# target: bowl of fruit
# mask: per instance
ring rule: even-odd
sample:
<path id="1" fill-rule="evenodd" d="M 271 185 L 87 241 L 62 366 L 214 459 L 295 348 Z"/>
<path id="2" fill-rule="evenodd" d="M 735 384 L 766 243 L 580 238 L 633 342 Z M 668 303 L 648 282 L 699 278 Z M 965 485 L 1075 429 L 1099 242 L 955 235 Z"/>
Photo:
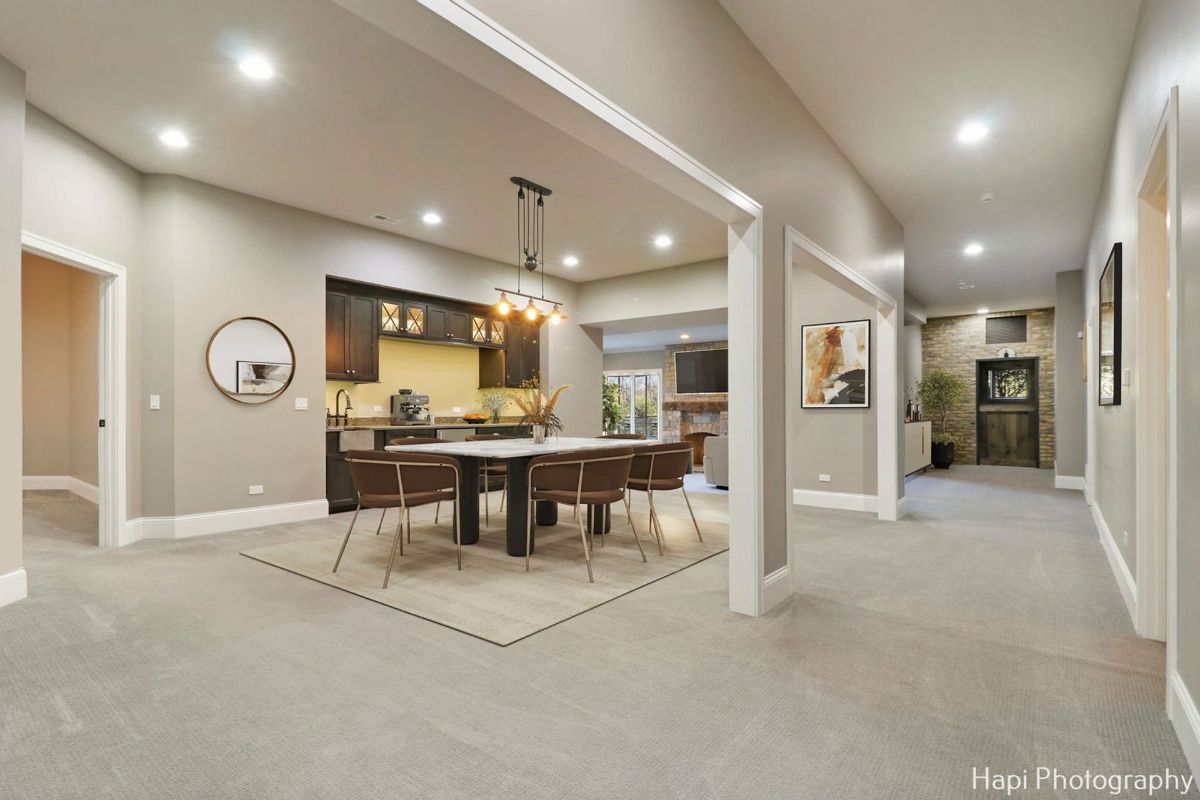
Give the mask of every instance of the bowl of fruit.
<path id="1" fill-rule="evenodd" d="M 463 419 L 465 423 L 477 424 L 487 422 L 490 418 L 490 414 L 475 412 L 463 414 Z"/>

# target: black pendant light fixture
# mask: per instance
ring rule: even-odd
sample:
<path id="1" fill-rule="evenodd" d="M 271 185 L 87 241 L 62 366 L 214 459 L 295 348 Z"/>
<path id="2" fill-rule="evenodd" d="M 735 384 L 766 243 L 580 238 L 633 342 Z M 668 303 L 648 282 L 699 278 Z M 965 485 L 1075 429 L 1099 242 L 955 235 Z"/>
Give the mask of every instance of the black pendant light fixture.
<path id="1" fill-rule="evenodd" d="M 509 295 L 526 299 L 527 303 L 518 312 L 527 322 L 539 324 L 548 318 L 555 325 L 567 317 L 561 310 L 561 302 L 546 298 L 544 294 L 544 229 L 545 199 L 552 194 L 552 190 L 521 177 L 512 177 L 511 182 L 517 186 L 517 224 L 518 248 L 516 289 L 495 288 L 501 294 L 495 306 L 496 313 L 504 318 L 514 310 L 514 304 Z M 522 278 L 526 272 L 540 274 L 539 294 L 534 294 L 522 291 Z M 535 301 L 552 306 L 551 312 L 547 316 Z"/>

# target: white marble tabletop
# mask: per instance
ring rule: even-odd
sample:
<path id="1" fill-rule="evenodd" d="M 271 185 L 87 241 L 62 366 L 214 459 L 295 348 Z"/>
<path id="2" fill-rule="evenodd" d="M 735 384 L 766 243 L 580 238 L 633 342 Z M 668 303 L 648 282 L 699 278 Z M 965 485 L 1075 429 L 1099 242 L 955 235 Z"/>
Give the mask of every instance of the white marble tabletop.
<path id="1" fill-rule="evenodd" d="M 448 441 L 436 444 L 388 445 L 385 449 L 389 451 L 403 451 L 424 452 L 443 455 L 497 459 L 520 458 L 562 452 L 644 446 L 658 444 L 658 440 L 635 440 L 565 437 L 551 437 L 541 444 L 536 444 L 530 439 L 501 439 L 460 442 Z"/>

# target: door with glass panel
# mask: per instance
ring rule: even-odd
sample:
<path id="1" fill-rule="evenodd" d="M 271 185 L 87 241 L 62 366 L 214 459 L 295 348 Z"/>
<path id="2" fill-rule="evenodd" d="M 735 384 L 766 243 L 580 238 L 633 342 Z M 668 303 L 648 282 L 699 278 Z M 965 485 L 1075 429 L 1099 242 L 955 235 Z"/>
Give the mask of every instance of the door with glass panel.
<path id="1" fill-rule="evenodd" d="M 977 361 L 977 464 L 1038 467 L 1039 463 L 1038 358 L 1015 358 L 986 359 Z"/>
<path id="2" fill-rule="evenodd" d="M 616 402 L 607 401 L 606 416 L 611 416 L 615 422 L 615 432 L 644 434 L 649 440 L 658 438 L 659 426 L 661 373 L 657 371 L 632 373 L 605 373 L 605 383 L 616 388 Z"/>

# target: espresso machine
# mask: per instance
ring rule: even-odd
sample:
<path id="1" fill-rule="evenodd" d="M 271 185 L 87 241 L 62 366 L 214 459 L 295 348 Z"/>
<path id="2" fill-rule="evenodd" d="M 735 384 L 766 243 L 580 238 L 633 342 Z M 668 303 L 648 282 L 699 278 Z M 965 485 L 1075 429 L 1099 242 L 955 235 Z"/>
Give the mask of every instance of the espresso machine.
<path id="1" fill-rule="evenodd" d="M 400 389 L 397 394 L 391 396 L 390 419 L 392 424 L 418 425 L 423 424 L 429 424 L 431 421 L 428 407 L 430 400 L 428 395 L 415 394 L 411 389 Z"/>

